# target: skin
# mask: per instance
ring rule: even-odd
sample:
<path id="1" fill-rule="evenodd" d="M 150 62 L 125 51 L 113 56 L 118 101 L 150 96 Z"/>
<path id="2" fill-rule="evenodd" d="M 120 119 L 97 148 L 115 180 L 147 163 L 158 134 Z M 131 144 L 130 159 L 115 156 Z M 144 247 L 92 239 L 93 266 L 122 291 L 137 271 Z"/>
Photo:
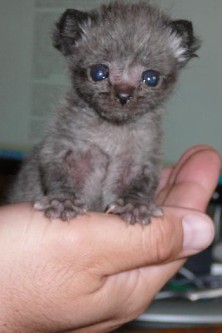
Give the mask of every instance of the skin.
<path id="1" fill-rule="evenodd" d="M 221 158 L 217 152 L 207 146 L 197 146 L 187 151 L 174 167 L 164 170 L 156 200 L 164 208 L 164 218 L 153 218 L 149 226 L 127 225 L 117 216 L 98 213 L 90 213 L 67 222 L 56 220 L 49 222 L 41 212 L 34 211 L 29 204 L 23 204 L 0 207 L 0 288 L 1 292 L 0 309 L 0 332 L 64 332 L 91 333 L 108 332 L 141 314 L 149 305 L 155 295 L 170 277 L 174 275 L 183 264 L 186 257 L 202 250 L 210 244 L 214 236 L 214 230 L 212 222 L 204 213 L 209 200 L 216 185 L 221 167 Z"/>

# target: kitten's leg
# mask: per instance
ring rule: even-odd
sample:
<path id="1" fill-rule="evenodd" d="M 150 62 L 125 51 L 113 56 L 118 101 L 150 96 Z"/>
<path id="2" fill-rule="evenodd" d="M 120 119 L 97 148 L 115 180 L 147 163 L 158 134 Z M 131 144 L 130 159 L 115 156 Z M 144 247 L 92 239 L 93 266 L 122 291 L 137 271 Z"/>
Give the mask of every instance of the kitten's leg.
<path id="1" fill-rule="evenodd" d="M 68 152 L 64 158 L 60 161 L 43 163 L 42 161 L 39 169 L 42 187 L 43 196 L 37 199 L 34 204 L 35 209 L 43 211 L 46 216 L 51 219 L 60 218 L 65 221 L 82 214 L 86 213 L 87 209 L 86 205 L 81 197 L 80 190 L 83 185 L 85 174 L 80 174 L 78 169 L 81 164 L 80 156 L 76 153 L 76 159 L 72 158 L 75 154 Z M 85 173 L 89 172 L 86 165 L 82 165 L 82 171 L 85 166 Z"/>
<path id="2" fill-rule="evenodd" d="M 163 212 L 161 208 L 156 206 L 154 202 L 154 197 L 157 185 L 157 176 L 150 177 L 144 176 L 134 181 L 127 191 L 119 198 L 114 202 L 110 204 L 108 208 L 107 213 L 111 213 L 120 215 L 127 223 L 132 224 L 138 223 L 145 224 L 149 224 L 151 216 L 159 217 L 163 216 Z"/>
<path id="3" fill-rule="evenodd" d="M 44 211 L 46 216 L 52 219 L 55 218 L 60 218 L 64 220 L 68 220 L 78 215 L 85 214 L 87 210 L 86 201 L 90 209 L 94 198 L 93 193 L 90 193 L 94 183 L 93 179 L 95 179 L 95 184 L 100 184 L 104 178 L 107 169 L 108 159 L 106 155 L 97 146 L 91 146 L 89 150 L 88 146 L 84 150 L 74 151 L 67 151 L 60 160 L 53 162 L 42 158 L 40 171 L 44 196 L 35 202 L 35 208 Z"/>

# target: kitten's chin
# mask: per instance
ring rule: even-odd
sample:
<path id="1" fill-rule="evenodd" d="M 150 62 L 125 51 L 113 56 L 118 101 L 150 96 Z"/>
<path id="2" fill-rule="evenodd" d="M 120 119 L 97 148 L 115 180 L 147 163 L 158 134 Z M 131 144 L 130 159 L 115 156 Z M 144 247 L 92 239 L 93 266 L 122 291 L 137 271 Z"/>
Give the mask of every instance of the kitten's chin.
<path id="1" fill-rule="evenodd" d="M 98 114 L 99 114 L 100 117 L 109 122 L 116 124 L 121 124 L 128 123 L 133 121 L 140 115 L 135 112 L 126 108 L 122 108 L 122 110 L 115 108 L 107 110 L 98 107 L 95 109 Z"/>

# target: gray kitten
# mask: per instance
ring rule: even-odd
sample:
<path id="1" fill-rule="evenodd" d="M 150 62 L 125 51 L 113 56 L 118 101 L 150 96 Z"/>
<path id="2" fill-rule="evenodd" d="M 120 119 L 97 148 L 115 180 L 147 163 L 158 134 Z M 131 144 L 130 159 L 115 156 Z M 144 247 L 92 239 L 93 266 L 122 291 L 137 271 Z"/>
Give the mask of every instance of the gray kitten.
<path id="1" fill-rule="evenodd" d="M 150 217 L 161 215 L 161 210 L 154 205 L 154 197 L 158 182 L 160 170 L 161 119 L 163 112 L 162 106 L 172 91 L 180 71 L 194 55 L 199 46 L 198 40 L 194 37 L 192 25 L 189 21 L 181 20 L 173 21 L 159 9 L 144 2 L 128 4 L 123 1 L 117 1 L 88 12 L 68 8 L 58 22 L 53 36 L 54 46 L 62 52 L 66 58 L 71 75 L 71 88 L 63 104 L 59 109 L 45 136 L 32 152 L 25 162 L 9 197 L 10 202 L 32 201 L 36 209 L 44 211 L 46 217 L 67 220 L 89 210 L 106 211 L 119 215 L 130 224 L 138 222 L 145 224 L 149 223 Z"/>

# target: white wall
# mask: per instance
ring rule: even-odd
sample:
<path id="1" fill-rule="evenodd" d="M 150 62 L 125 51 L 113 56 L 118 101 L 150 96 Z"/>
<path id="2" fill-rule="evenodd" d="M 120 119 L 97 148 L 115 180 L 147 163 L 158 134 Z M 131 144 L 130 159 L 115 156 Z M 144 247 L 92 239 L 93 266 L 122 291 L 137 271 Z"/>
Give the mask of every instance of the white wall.
<path id="1" fill-rule="evenodd" d="M 66 88 L 66 73 L 63 59 L 56 50 L 51 47 L 50 40 L 51 27 L 56 18 L 66 7 L 91 7 L 103 1 L 97 0 L 19 0 L 19 3 L 14 0 L 0 0 L 0 20 L 1 24 L 0 37 L 0 148 L 17 148 L 26 149 L 32 145 L 40 134 L 54 106 Z M 222 0 L 152 0 L 164 6 L 175 18 L 182 18 L 192 20 L 195 30 L 202 40 L 202 47 L 199 53 L 199 59 L 193 59 L 181 76 L 178 89 L 168 104 L 164 121 L 165 135 L 164 151 L 166 161 L 175 161 L 188 146 L 204 143 L 212 145 L 222 152 L 222 83 Z"/>

